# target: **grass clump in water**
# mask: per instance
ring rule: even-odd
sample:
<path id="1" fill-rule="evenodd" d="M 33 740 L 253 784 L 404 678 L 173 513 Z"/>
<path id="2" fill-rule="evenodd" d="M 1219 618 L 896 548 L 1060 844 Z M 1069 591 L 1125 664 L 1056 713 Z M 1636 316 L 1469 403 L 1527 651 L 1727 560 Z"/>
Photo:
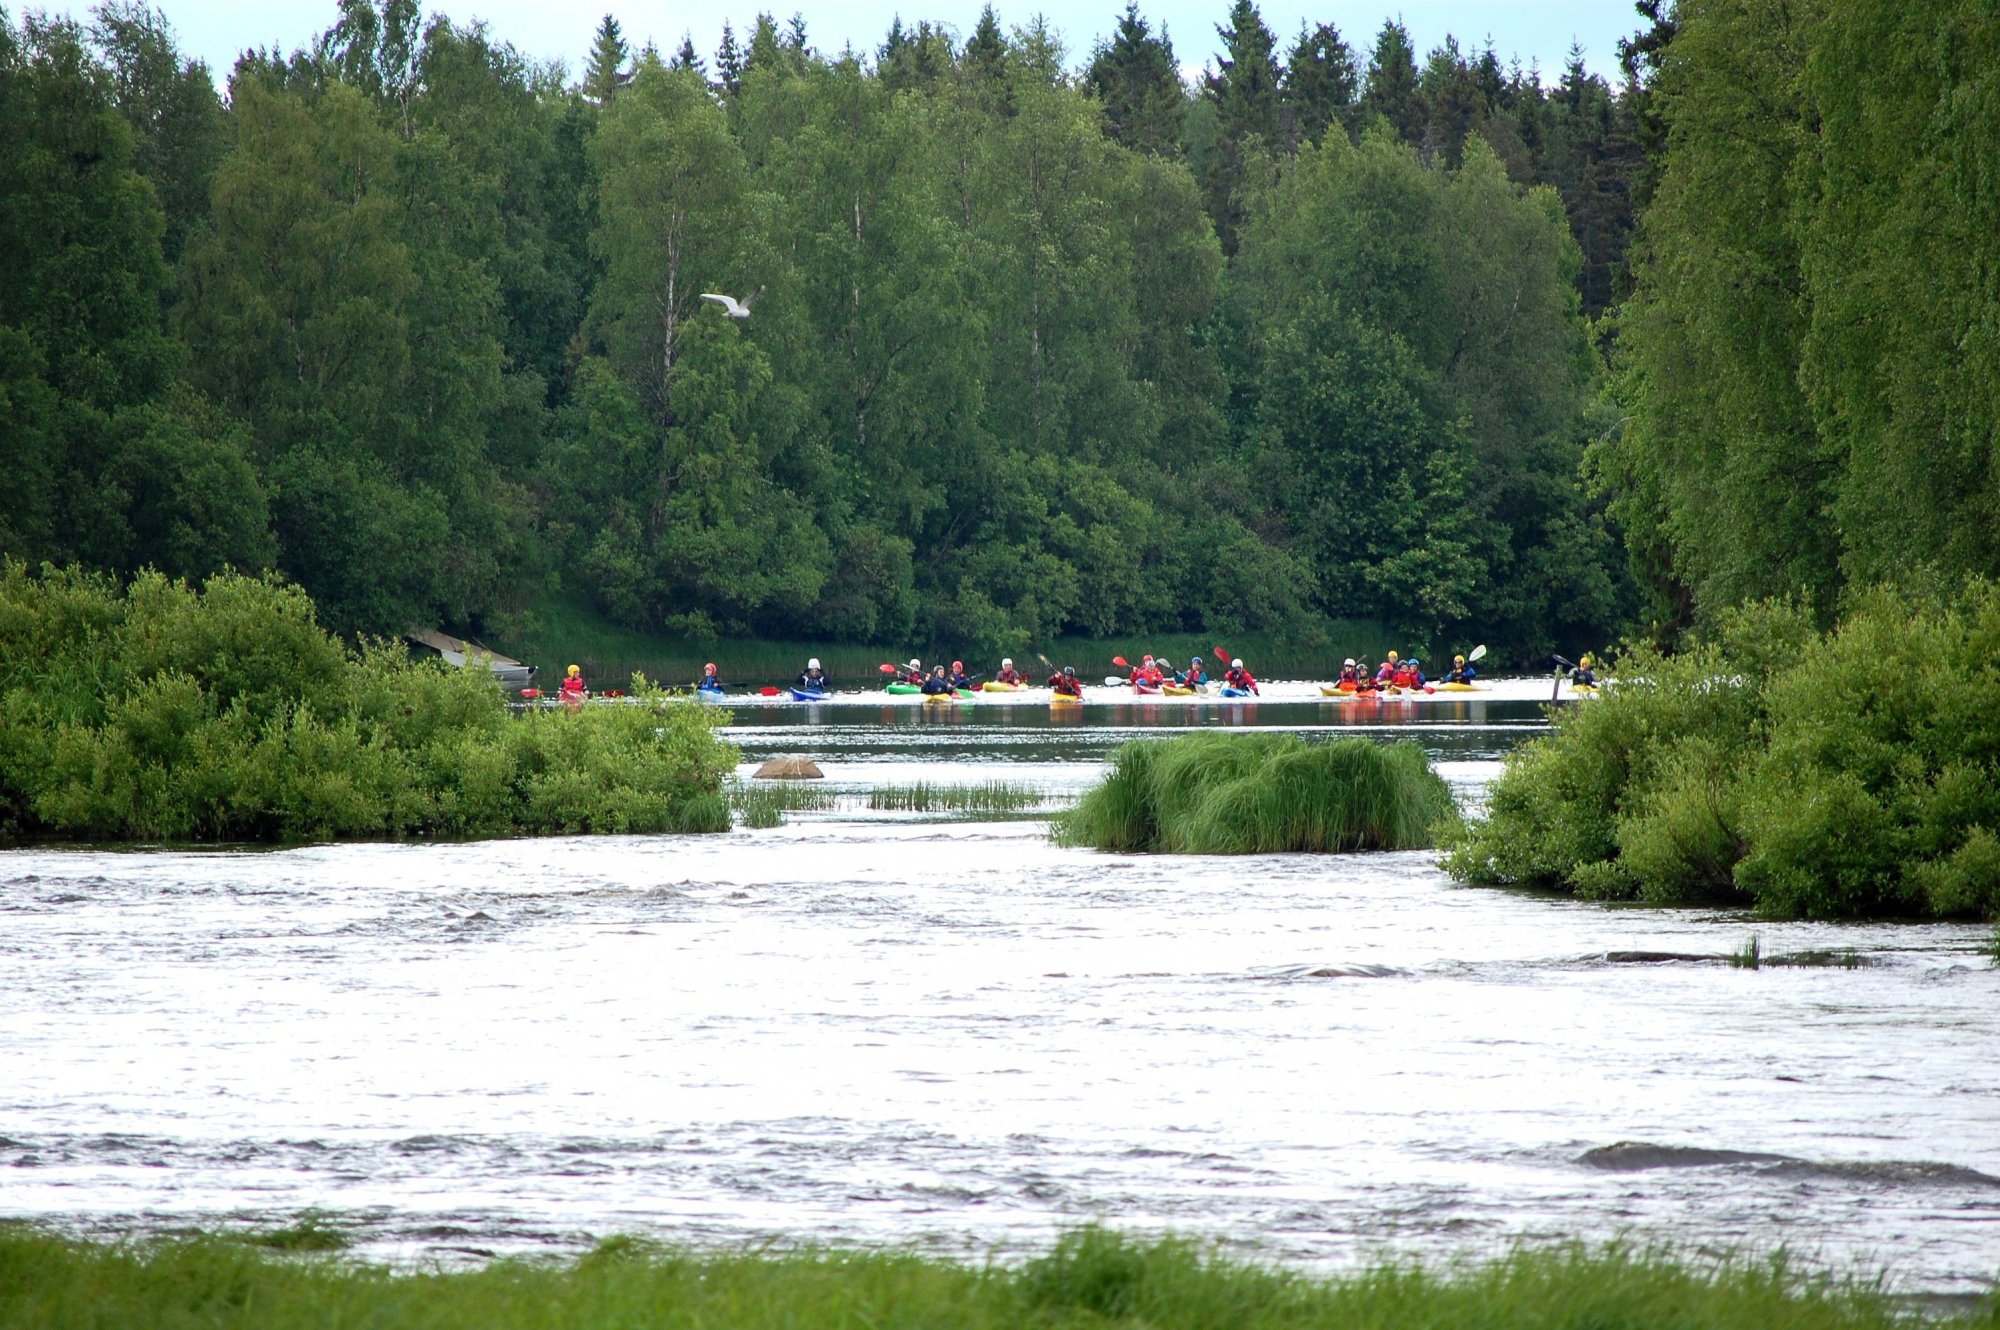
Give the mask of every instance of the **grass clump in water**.
<path id="1" fill-rule="evenodd" d="M 502 1330 L 563 1326 L 567 1330 L 859 1326 L 954 1327 L 958 1330 L 1089 1327 L 1105 1330 L 1292 1330 L 1371 1326 L 1477 1326 L 1484 1330 L 1538 1330 L 1558 1326 L 1619 1330 L 1695 1327 L 1718 1330 L 1884 1330 L 1909 1323 L 1877 1286 L 1803 1277 L 1781 1260 L 1694 1260 L 1619 1246 L 1542 1248 L 1476 1264 L 1384 1264 L 1339 1277 L 1307 1276 L 1232 1260 L 1184 1240 L 1148 1241 L 1094 1228 L 1071 1234 L 1046 1255 L 1018 1269 L 969 1265 L 899 1253 L 824 1251 L 701 1254 L 636 1239 L 613 1239 L 569 1263 L 500 1261 L 465 1272 L 394 1271 L 341 1261 L 299 1261 L 215 1239 L 107 1246 L 80 1243 L 24 1228 L 0 1228 L 0 1324 L 64 1329 L 102 1326 L 280 1330 L 341 1324 L 384 1330 L 447 1325 Z"/>
<path id="2" fill-rule="evenodd" d="M 733 780 L 727 791 L 729 804 L 739 826 L 754 829 L 767 829 L 782 824 L 784 813 L 798 811 L 826 811 L 835 807 L 837 797 L 834 792 L 819 786 L 788 781 L 747 783 Z"/>
<path id="3" fill-rule="evenodd" d="M 951 812 L 972 815 L 1005 815 L 1039 808 L 1047 797 L 1034 787 L 998 781 L 972 785 L 948 785 L 919 782 L 906 786 L 883 786 L 870 791 L 867 805 L 873 811 L 932 812 Z"/>
<path id="4" fill-rule="evenodd" d="M 1381 744 L 1358 737 L 1311 745 L 1295 736 L 1195 733 L 1163 741 L 1132 741 L 1116 751 L 1110 776 L 1071 810 L 1055 818 L 1051 833 L 1059 844 L 1115 851 L 1222 854 L 1426 848 L 1433 844 L 1438 828 L 1456 818 L 1451 794 L 1414 743 Z"/>

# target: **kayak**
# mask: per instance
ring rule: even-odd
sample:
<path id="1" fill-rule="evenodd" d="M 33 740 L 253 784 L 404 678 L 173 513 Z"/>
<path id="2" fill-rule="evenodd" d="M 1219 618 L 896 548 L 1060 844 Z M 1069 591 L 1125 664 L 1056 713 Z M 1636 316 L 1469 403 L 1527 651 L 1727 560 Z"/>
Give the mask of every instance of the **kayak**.
<path id="1" fill-rule="evenodd" d="M 696 688 L 695 693 L 699 700 L 709 703 L 723 703 L 726 699 L 724 691 L 719 689 Z"/>
<path id="2" fill-rule="evenodd" d="M 1489 686 L 1462 682 L 1447 682 L 1435 684 L 1436 691 L 1447 692 L 1462 692 L 1489 691 Z"/>
<path id="3" fill-rule="evenodd" d="M 1359 690 L 1331 685 L 1321 685 L 1319 690 L 1321 695 L 1326 698 L 1336 700 L 1355 700 L 1362 696 Z"/>
<path id="4" fill-rule="evenodd" d="M 1220 695 L 1225 698 L 1252 698 L 1258 695 L 1251 691 L 1224 684 L 1220 690 Z"/>
<path id="5" fill-rule="evenodd" d="M 824 701 L 827 695 L 824 690 L 806 690 L 793 687 L 788 690 L 791 698 L 800 701 Z"/>
<path id="6" fill-rule="evenodd" d="M 1186 696 L 1195 695 L 1202 690 L 1175 684 L 1168 684 L 1163 687 L 1162 692 L 1168 696 Z"/>
<path id="7" fill-rule="evenodd" d="M 884 686 L 885 693 L 897 695 L 911 695 L 920 693 L 920 686 L 901 682 L 892 682 Z"/>
<path id="8" fill-rule="evenodd" d="M 1162 687 L 1136 684 L 1131 687 L 1134 694 L 1140 696 L 1159 696 L 1162 692 Z"/>
<path id="9" fill-rule="evenodd" d="M 1083 699 L 1079 696 L 1061 693 L 1052 693 L 1050 700 L 1050 705 L 1057 708 L 1077 706 L 1082 705 Z"/>
<path id="10" fill-rule="evenodd" d="M 1021 690 L 1022 685 L 1015 683 L 1007 683 L 989 680 L 981 684 L 981 691 L 992 693 L 1016 692 Z"/>
<path id="11" fill-rule="evenodd" d="M 933 706 L 944 706 L 956 704 L 960 699 L 956 694 L 946 693 L 942 694 L 930 694 L 924 695 L 923 700 L 926 705 Z"/>

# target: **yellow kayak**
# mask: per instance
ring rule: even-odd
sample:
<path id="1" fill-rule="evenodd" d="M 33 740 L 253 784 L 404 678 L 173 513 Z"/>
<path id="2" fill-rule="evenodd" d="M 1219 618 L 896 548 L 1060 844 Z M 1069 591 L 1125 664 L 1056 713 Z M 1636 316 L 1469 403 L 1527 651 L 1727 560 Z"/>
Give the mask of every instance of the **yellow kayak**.
<path id="1" fill-rule="evenodd" d="M 1080 706 L 1082 702 L 1082 697 L 1059 693 L 1052 693 L 1049 704 L 1054 707 Z"/>
<path id="2" fill-rule="evenodd" d="M 982 684 L 981 691 L 995 693 L 1020 691 L 1022 685 L 1014 683 L 1006 683 L 989 680 Z"/>
<path id="3" fill-rule="evenodd" d="M 1161 691 L 1164 696 L 1187 696 L 1194 695 L 1201 690 L 1174 684 L 1164 684 Z"/>
<path id="4" fill-rule="evenodd" d="M 1319 691 L 1323 697 L 1339 700 L 1351 700 L 1360 695 L 1358 691 L 1352 688 L 1344 689 L 1331 685 L 1321 685 Z"/>
<path id="5" fill-rule="evenodd" d="M 933 694 L 925 695 L 923 700 L 926 705 L 939 706 L 955 704 L 959 699 L 953 694 Z"/>
<path id="6" fill-rule="evenodd" d="M 1488 687 L 1483 685 L 1459 682 L 1445 682 L 1434 685 L 1438 692 L 1462 692 L 1489 691 Z"/>

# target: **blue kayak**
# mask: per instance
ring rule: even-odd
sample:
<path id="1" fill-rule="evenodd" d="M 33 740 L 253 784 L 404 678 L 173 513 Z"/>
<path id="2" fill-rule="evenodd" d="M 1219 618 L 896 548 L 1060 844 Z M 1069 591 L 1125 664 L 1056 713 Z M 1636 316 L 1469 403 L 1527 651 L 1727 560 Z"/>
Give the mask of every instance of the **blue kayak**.
<path id="1" fill-rule="evenodd" d="M 695 689 L 696 695 L 703 701 L 713 702 L 722 700 L 725 696 L 724 691 L 721 687 L 705 687 L 698 684 Z"/>
<path id="2" fill-rule="evenodd" d="M 791 699 L 801 701 L 823 701 L 827 695 L 824 690 L 807 690 L 794 687 L 789 690 Z"/>
<path id="3" fill-rule="evenodd" d="M 1227 698 L 1243 698 L 1256 696 L 1257 695 L 1247 690 L 1224 684 L 1220 690 L 1220 696 Z"/>

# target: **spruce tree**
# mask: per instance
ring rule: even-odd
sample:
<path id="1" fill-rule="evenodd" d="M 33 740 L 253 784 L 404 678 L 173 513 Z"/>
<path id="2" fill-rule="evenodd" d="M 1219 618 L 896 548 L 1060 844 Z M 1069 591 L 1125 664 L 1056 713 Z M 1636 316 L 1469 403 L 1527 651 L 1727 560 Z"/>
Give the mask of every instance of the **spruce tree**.
<path id="1" fill-rule="evenodd" d="M 1358 88 L 1358 75 L 1354 55 L 1332 23 L 1307 26 L 1302 22 L 1300 32 L 1287 58 L 1281 93 L 1286 145 L 1294 151 L 1301 142 L 1318 143 L 1330 126 L 1337 124 L 1343 131 L 1351 127 Z"/>
<path id="2" fill-rule="evenodd" d="M 582 87 L 585 98 L 599 107 L 606 106 L 627 76 L 625 66 L 629 52 L 617 20 L 608 12 L 603 18 L 596 32 Z"/>
<path id="3" fill-rule="evenodd" d="M 1164 157 L 1178 153 L 1185 94 L 1172 48 L 1164 29 L 1157 39 L 1151 33 L 1134 0 L 1130 0 L 1110 41 L 1099 44 L 1084 78 L 1085 87 L 1104 105 L 1106 127 L 1112 138 L 1126 147 Z"/>
<path id="4" fill-rule="evenodd" d="M 716 86 L 726 96 L 734 97 L 740 89 L 742 76 L 747 64 L 745 54 L 736 42 L 730 22 L 725 18 L 720 44 L 716 54 Z"/>
<path id="5" fill-rule="evenodd" d="M 1279 87 L 1282 73 L 1275 59 L 1275 36 L 1263 21 L 1254 0 L 1235 0 L 1228 25 L 1216 28 L 1225 50 L 1217 58 L 1217 72 L 1204 75 L 1204 95 L 1216 109 L 1219 138 L 1215 163 L 1207 183 L 1210 214 L 1226 254 L 1233 254 L 1244 205 L 1242 193 L 1253 159 L 1276 149 L 1280 142 Z"/>
<path id="6" fill-rule="evenodd" d="M 1382 116 L 1394 131 L 1410 144 L 1421 144 L 1426 117 L 1419 88 L 1414 49 L 1407 31 L 1400 22 L 1388 20 L 1378 35 L 1365 81 L 1361 101 L 1362 113 Z"/>

